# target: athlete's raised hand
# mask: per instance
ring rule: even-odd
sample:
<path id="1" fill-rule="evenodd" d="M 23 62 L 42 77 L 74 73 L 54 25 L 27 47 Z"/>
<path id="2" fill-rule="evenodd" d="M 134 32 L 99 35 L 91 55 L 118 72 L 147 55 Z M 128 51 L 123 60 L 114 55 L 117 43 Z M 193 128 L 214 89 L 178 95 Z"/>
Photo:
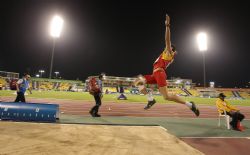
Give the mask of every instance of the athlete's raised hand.
<path id="1" fill-rule="evenodd" d="M 166 14 L 166 18 L 165 22 L 166 26 L 169 26 L 170 24 L 170 18 L 168 14 Z"/>

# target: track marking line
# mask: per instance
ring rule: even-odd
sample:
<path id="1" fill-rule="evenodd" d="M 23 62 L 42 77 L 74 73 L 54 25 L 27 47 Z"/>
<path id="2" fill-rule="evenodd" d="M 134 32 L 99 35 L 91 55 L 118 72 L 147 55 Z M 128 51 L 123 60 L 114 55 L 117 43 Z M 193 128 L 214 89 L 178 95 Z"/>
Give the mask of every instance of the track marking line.
<path id="1" fill-rule="evenodd" d="M 181 137 L 179 138 L 183 138 L 186 139 L 184 138 L 190 139 L 188 138 L 193 139 L 205 138 L 210 139 L 250 139 L 250 137 Z"/>
<path id="2" fill-rule="evenodd" d="M 167 129 L 161 126 L 158 126 L 165 131 L 169 131 Z"/>

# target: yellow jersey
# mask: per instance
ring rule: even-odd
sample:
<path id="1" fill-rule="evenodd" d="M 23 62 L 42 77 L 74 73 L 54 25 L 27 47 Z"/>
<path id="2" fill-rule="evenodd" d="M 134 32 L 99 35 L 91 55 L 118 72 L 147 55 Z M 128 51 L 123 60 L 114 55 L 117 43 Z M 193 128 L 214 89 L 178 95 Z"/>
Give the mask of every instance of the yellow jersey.
<path id="1" fill-rule="evenodd" d="M 223 113 L 225 109 L 226 112 L 231 112 L 229 111 L 236 110 L 236 111 L 239 110 L 235 107 L 229 104 L 230 103 L 225 100 L 224 101 L 220 99 L 217 99 L 216 104 L 217 108 L 219 113 Z"/>

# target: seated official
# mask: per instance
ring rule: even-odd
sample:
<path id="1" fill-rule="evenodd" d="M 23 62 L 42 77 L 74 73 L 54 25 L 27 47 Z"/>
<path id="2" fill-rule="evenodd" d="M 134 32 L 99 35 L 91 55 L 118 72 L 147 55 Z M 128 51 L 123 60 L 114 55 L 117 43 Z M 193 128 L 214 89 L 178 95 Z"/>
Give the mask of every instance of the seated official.
<path id="1" fill-rule="evenodd" d="M 239 131 L 243 131 L 243 126 L 240 125 L 240 122 L 246 117 L 241 113 L 240 113 L 239 109 L 238 109 L 235 107 L 229 104 L 229 102 L 225 100 L 225 96 L 226 97 L 223 93 L 220 93 L 216 102 L 216 107 L 217 105 L 218 111 L 219 113 L 224 114 L 224 110 L 228 116 L 229 115 L 232 118 L 232 122 L 231 120 L 230 124 L 232 127 L 232 129 Z"/>

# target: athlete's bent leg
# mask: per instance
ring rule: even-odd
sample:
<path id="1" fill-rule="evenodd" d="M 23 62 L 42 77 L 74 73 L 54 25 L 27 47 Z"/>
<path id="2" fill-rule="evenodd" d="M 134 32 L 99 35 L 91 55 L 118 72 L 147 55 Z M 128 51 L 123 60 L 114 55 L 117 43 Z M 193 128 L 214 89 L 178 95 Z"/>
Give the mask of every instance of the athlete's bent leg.
<path id="1" fill-rule="evenodd" d="M 144 75 L 146 76 L 139 75 L 135 81 L 134 80 L 134 84 L 137 88 L 138 87 L 140 93 L 145 94 L 143 95 L 147 95 L 148 103 L 144 108 L 146 110 L 152 107 L 156 102 L 156 100 L 154 99 L 152 91 L 147 91 L 146 87 L 145 86 L 146 83 L 156 83 L 156 82 L 152 76 L 150 75 Z"/>
<path id="2" fill-rule="evenodd" d="M 135 81 L 134 82 L 134 86 L 138 87 L 140 93 L 143 93 L 145 96 L 147 94 L 146 87 L 145 88 L 146 80 L 142 75 L 139 75 Z"/>

